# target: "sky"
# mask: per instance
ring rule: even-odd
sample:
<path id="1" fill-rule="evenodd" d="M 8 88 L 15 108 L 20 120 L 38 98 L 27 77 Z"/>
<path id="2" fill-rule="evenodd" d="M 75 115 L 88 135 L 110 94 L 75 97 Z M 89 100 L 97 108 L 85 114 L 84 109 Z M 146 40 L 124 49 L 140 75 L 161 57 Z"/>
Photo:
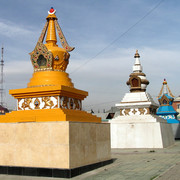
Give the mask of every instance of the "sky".
<path id="1" fill-rule="evenodd" d="M 135 60 L 134 55 L 137 48 L 141 57 L 140 60 L 143 67 L 143 71 L 146 75 L 150 83 L 147 88 L 147 92 L 150 93 L 154 100 L 156 101 L 162 85 L 163 80 L 165 77 L 172 92 L 176 97 L 180 95 L 180 84 L 178 80 L 180 61 L 180 1 L 176 0 L 171 1 L 165 0 L 75 0 L 13 0 L 0 0 L 0 46 L 4 45 L 4 58 L 5 64 L 4 68 L 5 82 L 5 100 L 8 108 L 15 108 L 16 100 L 8 94 L 9 89 L 17 89 L 26 87 L 32 76 L 33 70 L 30 59 L 29 53 L 34 50 L 36 44 L 45 23 L 48 12 L 52 6 L 56 11 L 56 16 L 69 45 L 75 47 L 74 51 L 70 52 L 71 57 L 66 71 L 69 75 L 76 88 L 84 90 L 89 92 L 89 96 L 83 101 L 83 109 L 88 110 L 101 111 L 110 109 L 110 107 L 120 102 L 124 95 L 129 92 L 129 88 L 126 84 L 132 69 Z M 62 45 L 58 42 L 60 47 Z"/>

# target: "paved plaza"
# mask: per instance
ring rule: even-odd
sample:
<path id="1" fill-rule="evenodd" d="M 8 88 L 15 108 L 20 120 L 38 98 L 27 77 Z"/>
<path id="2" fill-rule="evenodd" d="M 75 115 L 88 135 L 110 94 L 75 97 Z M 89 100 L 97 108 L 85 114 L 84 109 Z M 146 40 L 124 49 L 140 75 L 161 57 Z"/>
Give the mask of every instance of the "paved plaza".
<path id="1" fill-rule="evenodd" d="M 112 150 L 112 157 L 115 161 L 111 164 L 100 168 L 72 178 L 70 179 L 77 180 L 81 179 L 92 180 L 107 180 L 105 179 L 114 180 L 179 180 L 180 174 L 180 141 L 176 141 L 174 145 L 168 148 L 162 149 L 121 149 L 123 150 L 116 149 Z M 54 178 L 38 177 L 16 176 L 4 175 L 0 175 L 0 180 L 47 180 L 64 179 L 62 178 Z"/>

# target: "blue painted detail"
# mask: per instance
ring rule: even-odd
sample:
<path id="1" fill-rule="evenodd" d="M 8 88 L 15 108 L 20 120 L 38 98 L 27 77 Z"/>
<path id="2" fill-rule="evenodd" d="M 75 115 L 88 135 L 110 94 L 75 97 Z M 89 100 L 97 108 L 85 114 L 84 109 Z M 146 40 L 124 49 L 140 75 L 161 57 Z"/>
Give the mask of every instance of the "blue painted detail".
<path id="1" fill-rule="evenodd" d="M 175 115 L 160 115 L 158 116 L 166 120 L 168 124 L 169 123 L 171 124 L 174 123 L 180 123 L 180 121 L 176 119 Z"/>
<path id="2" fill-rule="evenodd" d="M 158 99 L 160 103 L 160 107 L 158 109 L 156 114 L 160 117 L 166 120 L 168 124 L 169 123 L 171 124 L 176 123 L 180 123 L 180 121 L 176 119 L 176 118 L 179 113 L 176 111 L 174 109 L 172 105 L 174 98 L 170 96 L 166 93 L 167 94 L 164 94 L 159 98 Z"/>
<path id="3" fill-rule="evenodd" d="M 171 114 L 178 115 L 178 111 L 177 113 L 171 105 L 167 106 L 169 105 L 165 106 L 160 106 L 158 109 L 157 113 L 155 114 L 160 115 L 166 115 Z"/>
<path id="4" fill-rule="evenodd" d="M 177 123 L 175 124 L 180 123 L 180 121 L 176 119 L 169 119 L 168 118 L 167 123 L 172 124 L 174 124 Z"/>

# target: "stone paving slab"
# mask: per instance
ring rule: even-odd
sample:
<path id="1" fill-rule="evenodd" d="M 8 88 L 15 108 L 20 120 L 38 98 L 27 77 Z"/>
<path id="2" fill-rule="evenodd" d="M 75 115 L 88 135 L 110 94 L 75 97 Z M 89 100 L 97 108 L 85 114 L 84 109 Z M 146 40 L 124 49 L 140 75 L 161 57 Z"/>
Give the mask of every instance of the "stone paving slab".
<path id="1" fill-rule="evenodd" d="M 178 163 L 174 165 L 169 169 L 162 174 L 155 178 L 154 180 L 179 180 L 180 178 L 180 163 Z"/>
<path id="2" fill-rule="evenodd" d="M 171 147 L 163 149 L 112 149 L 112 157 L 115 161 L 111 164 L 97 169 L 78 176 L 70 179 L 77 180 L 84 180 L 82 179 L 91 180 L 175 180 L 180 179 L 180 141 L 176 141 L 175 145 Z M 54 178 L 38 177 L 16 176 L 4 175 L 0 175 L 0 180 L 54 180 L 58 179 L 59 180 L 65 178 Z"/>

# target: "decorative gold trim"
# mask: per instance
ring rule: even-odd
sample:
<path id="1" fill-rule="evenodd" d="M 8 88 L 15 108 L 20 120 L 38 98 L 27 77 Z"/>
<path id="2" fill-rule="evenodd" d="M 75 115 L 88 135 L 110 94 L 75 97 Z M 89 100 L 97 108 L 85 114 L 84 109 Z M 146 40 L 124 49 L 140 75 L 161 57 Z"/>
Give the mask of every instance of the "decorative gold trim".
<path id="1" fill-rule="evenodd" d="M 59 69 L 63 72 L 65 72 L 66 69 L 68 64 L 69 64 L 69 60 L 70 54 L 68 52 L 64 52 L 63 55 L 63 59 L 62 60 L 54 61 L 54 66 L 53 64 L 54 70 L 59 70 Z"/>
<path id="2" fill-rule="evenodd" d="M 54 104 L 52 100 L 51 101 L 50 97 L 44 97 L 43 96 L 42 101 L 45 103 L 43 108 L 41 109 L 44 109 L 48 107 L 50 107 L 50 110 L 54 105 Z"/>
<path id="3" fill-rule="evenodd" d="M 148 101 L 134 101 L 130 103 L 134 103 L 145 102 L 150 102 Z M 121 102 L 123 104 L 128 103 L 130 102 Z"/>
<path id="4" fill-rule="evenodd" d="M 74 99 L 74 103 L 75 105 L 74 109 L 80 109 L 80 105 L 78 101 L 80 101 L 78 99 Z"/>
<path id="5" fill-rule="evenodd" d="M 144 108 L 140 108 L 138 109 L 140 113 L 140 115 L 144 115 L 145 111 Z"/>
<path id="6" fill-rule="evenodd" d="M 124 110 L 120 109 L 120 116 L 124 115 L 122 113 L 122 111 Z"/>
<path id="7" fill-rule="evenodd" d="M 31 101 L 32 103 L 32 98 L 25 98 L 23 103 L 22 104 L 22 109 L 25 110 L 26 108 L 31 109 L 32 109 L 30 106 Z"/>
<path id="8" fill-rule="evenodd" d="M 131 87 L 132 89 L 132 87 L 135 88 L 141 88 L 141 80 L 138 76 L 134 75 L 129 78 L 129 83 Z M 136 79 L 138 81 L 138 85 L 137 86 L 133 86 L 133 79 Z"/>
<path id="9" fill-rule="evenodd" d="M 55 96 L 57 97 L 53 97 L 55 98 L 57 102 L 54 108 L 58 108 L 59 101 L 58 100 L 58 96 Z"/>
<path id="10" fill-rule="evenodd" d="M 132 113 L 135 114 L 138 112 L 136 109 L 133 109 Z"/>
<path id="11" fill-rule="evenodd" d="M 69 102 L 69 105 L 70 109 L 75 109 L 73 108 L 74 106 L 74 100 L 71 98 Z"/>
<path id="12" fill-rule="evenodd" d="M 68 109 L 68 105 L 69 101 L 68 97 L 63 97 L 62 109 L 63 108 Z"/>
<path id="13" fill-rule="evenodd" d="M 138 52 L 138 50 L 136 50 L 136 54 L 135 52 L 134 58 L 140 58 L 140 56 Z"/>
<path id="14" fill-rule="evenodd" d="M 65 37 L 58 23 L 57 19 L 53 20 L 55 21 L 55 25 L 58 33 L 58 35 L 60 39 L 61 44 L 64 49 L 69 52 L 74 50 L 74 47 L 70 47 L 67 42 Z"/>
<path id="15" fill-rule="evenodd" d="M 169 105 L 169 101 L 171 101 L 164 95 L 160 98 L 162 99 L 158 99 L 159 102 L 161 106 L 168 106 Z M 165 104 L 162 102 L 164 101 L 168 102 Z"/>
<path id="16" fill-rule="evenodd" d="M 42 43 L 38 42 L 33 52 L 30 53 L 31 57 L 31 61 L 35 71 L 38 70 L 50 70 L 52 68 L 53 56 L 51 51 L 48 51 L 47 47 Z M 46 61 L 46 66 L 42 68 L 39 68 L 41 67 L 37 64 L 39 63 L 37 62 L 40 55 L 41 55 L 45 58 L 47 62 Z"/>
<path id="17" fill-rule="evenodd" d="M 34 101 L 34 103 L 35 109 L 39 109 L 40 103 L 40 101 L 37 97 Z"/>
<path id="18" fill-rule="evenodd" d="M 135 92 L 145 92 L 147 90 L 145 89 L 133 88 L 132 89 L 131 87 L 130 92 L 134 93 Z"/>
<path id="19" fill-rule="evenodd" d="M 42 97 L 35 97 L 31 98 L 19 99 L 17 101 L 18 103 L 17 110 L 22 110 L 45 109 L 53 109 L 57 108 L 66 109 L 78 110 L 82 110 L 82 103 L 80 99 L 73 98 L 64 96 L 46 96 Z M 22 101 L 22 105 L 20 107 L 20 101 Z"/>
<path id="20" fill-rule="evenodd" d="M 135 71 L 135 73 L 131 73 L 130 76 L 130 77 L 135 75 L 136 76 L 146 76 L 144 73 L 140 72 L 136 73 Z"/>
<path id="21" fill-rule="evenodd" d="M 38 41 L 39 43 L 43 43 L 44 39 L 48 26 L 48 21 L 47 21 L 42 31 Z"/>
<path id="22" fill-rule="evenodd" d="M 125 109 L 124 113 L 125 115 L 129 115 L 130 109 Z"/>
<path id="23" fill-rule="evenodd" d="M 170 94 L 170 96 L 175 97 L 172 93 L 168 85 L 166 85 L 168 90 Z"/>
<path id="24" fill-rule="evenodd" d="M 172 93 L 167 83 L 167 81 L 163 82 L 163 85 L 162 85 L 159 95 L 157 97 L 159 99 L 162 96 L 163 93 L 163 89 L 164 89 L 164 84 L 166 85 L 168 91 L 169 92 L 170 96 L 174 98 L 175 96 Z M 166 82 L 166 83 L 165 83 Z"/>
<path id="25" fill-rule="evenodd" d="M 163 84 L 160 91 L 160 92 L 157 98 L 160 98 L 161 94 L 162 96 L 163 88 Z"/>

